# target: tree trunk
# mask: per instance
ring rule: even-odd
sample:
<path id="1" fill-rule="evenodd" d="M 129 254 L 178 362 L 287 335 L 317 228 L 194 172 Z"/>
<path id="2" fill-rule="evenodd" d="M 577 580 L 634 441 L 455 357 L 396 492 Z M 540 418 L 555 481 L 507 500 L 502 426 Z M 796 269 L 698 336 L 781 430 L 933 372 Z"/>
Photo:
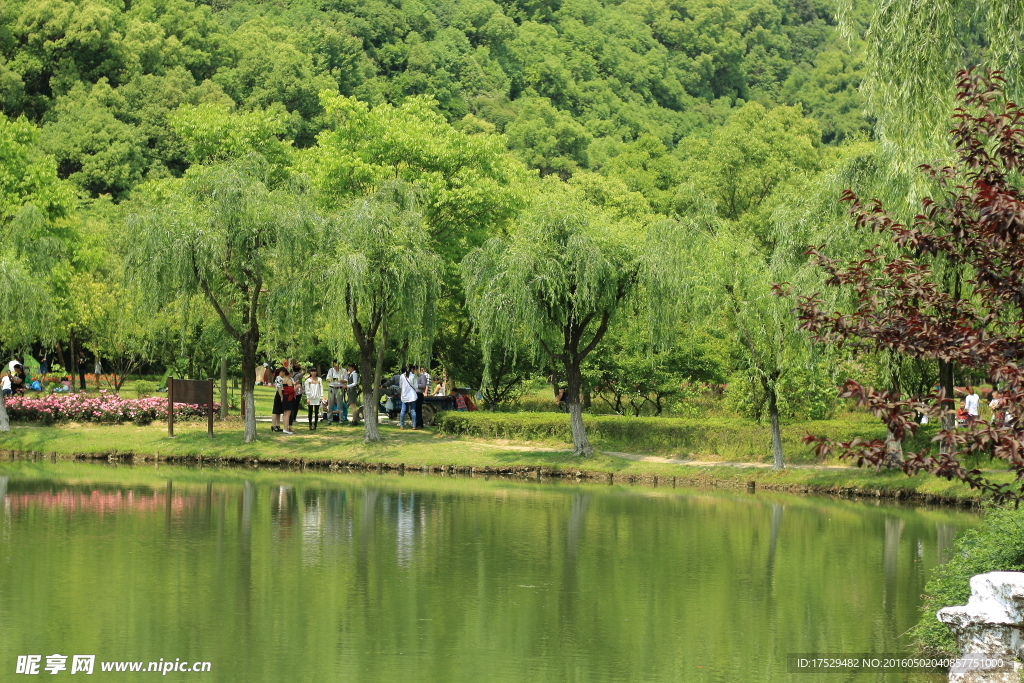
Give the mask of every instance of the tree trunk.
<path id="1" fill-rule="evenodd" d="M 0 394 L 0 432 L 6 432 L 10 431 L 10 424 L 8 415 L 5 404 L 5 398 Z"/>
<path id="2" fill-rule="evenodd" d="M 886 441 L 885 442 L 887 460 L 894 465 L 902 464 L 903 460 L 903 453 L 902 440 L 896 438 L 894 431 L 887 427 Z M 890 387 L 890 392 L 894 399 L 898 400 L 901 394 L 900 363 L 900 357 L 896 351 L 889 351 Z"/>
<path id="3" fill-rule="evenodd" d="M 223 419 L 228 416 L 228 405 L 227 382 L 227 358 L 222 356 L 220 370 L 220 388 L 221 410 L 221 418 Z"/>
<path id="4" fill-rule="evenodd" d="M 774 385 L 766 382 L 764 386 L 767 395 L 772 439 L 773 466 L 773 470 L 780 470 L 785 468 L 783 453 L 777 396 Z"/>
<path id="5" fill-rule="evenodd" d="M 65 373 L 69 371 L 69 366 L 65 363 L 65 359 L 61 343 L 57 342 L 55 345 L 57 352 L 58 356 L 58 360 L 61 366 Z"/>
<path id="6" fill-rule="evenodd" d="M 254 395 L 256 360 L 256 351 L 257 343 L 243 337 L 241 342 L 242 360 L 242 398 L 244 405 L 244 444 L 253 442 L 257 439 L 256 420 L 256 414 L 254 402 Z"/>
<path id="7" fill-rule="evenodd" d="M 75 348 L 73 335 L 69 338 L 69 342 L 71 381 L 71 392 L 79 392 L 79 378 L 77 368 L 77 356 Z"/>
<path id="8" fill-rule="evenodd" d="M 568 361 L 566 365 L 567 383 L 566 390 L 568 407 L 570 416 L 570 424 L 574 448 L 574 455 L 581 457 L 589 457 L 594 453 L 587 437 L 582 417 L 581 391 L 582 379 L 579 361 Z"/>
<path id="9" fill-rule="evenodd" d="M 898 465 L 903 463 L 903 454 L 902 441 L 896 438 L 895 433 L 892 429 L 887 427 L 887 432 L 885 441 L 886 455 L 887 459 L 891 464 Z"/>
<path id="10" fill-rule="evenodd" d="M 380 442 L 380 437 L 377 419 L 377 408 L 374 400 L 375 392 L 371 379 L 374 371 L 373 345 L 369 343 L 361 351 L 361 357 L 360 376 L 362 384 L 363 396 L 364 442 Z"/>
<path id="11" fill-rule="evenodd" d="M 380 340 L 377 346 L 376 359 L 371 387 L 373 392 L 374 412 L 374 421 L 376 422 L 378 413 L 376 408 L 379 403 L 381 395 L 380 391 L 381 377 L 383 369 L 384 356 L 388 339 L 388 331 L 386 325 L 382 324 L 380 330 Z"/>
<path id="12" fill-rule="evenodd" d="M 955 411 L 956 401 L 954 387 L 953 365 L 951 361 L 940 360 L 938 361 L 939 367 L 939 383 L 945 395 L 945 399 L 941 404 L 943 411 L 941 421 L 941 429 L 952 432 L 955 428 Z M 944 441 L 940 441 L 940 453 L 949 454 L 949 445 Z"/>

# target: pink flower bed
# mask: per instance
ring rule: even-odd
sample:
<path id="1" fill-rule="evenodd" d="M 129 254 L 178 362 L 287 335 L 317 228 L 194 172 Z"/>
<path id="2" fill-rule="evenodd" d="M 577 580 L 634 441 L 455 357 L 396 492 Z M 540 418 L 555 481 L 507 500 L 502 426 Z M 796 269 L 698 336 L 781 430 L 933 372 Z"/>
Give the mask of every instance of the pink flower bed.
<path id="1" fill-rule="evenodd" d="M 49 423 L 65 421 L 118 423 L 133 422 L 144 424 L 167 417 L 167 399 L 159 397 L 128 399 L 102 392 L 98 395 L 89 396 L 82 394 L 54 394 L 38 396 L 8 397 L 4 403 L 11 419 L 34 421 Z M 206 407 L 194 404 L 174 404 L 175 420 L 206 417 Z M 214 403 L 214 411 L 219 410 L 219 403 Z"/>

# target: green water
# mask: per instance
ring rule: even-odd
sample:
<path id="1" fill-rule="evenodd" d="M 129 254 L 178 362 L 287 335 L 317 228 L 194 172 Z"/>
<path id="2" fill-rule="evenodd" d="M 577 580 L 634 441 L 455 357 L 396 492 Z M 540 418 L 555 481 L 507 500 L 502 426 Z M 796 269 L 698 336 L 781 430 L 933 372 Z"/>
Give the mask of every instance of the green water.
<path id="1" fill-rule="evenodd" d="M 22 654 L 96 654 L 95 680 L 513 682 L 693 681 L 910 681 L 908 674 L 815 675 L 786 673 L 787 653 L 909 652 L 909 643 L 898 637 L 914 623 L 928 571 L 948 557 L 954 534 L 978 522 L 967 512 L 780 495 L 660 488 L 524 483 L 416 475 L 308 475 L 266 472 L 108 467 L 78 464 L 0 463 L 0 680 L 35 680 L 13 673 Z M 210 661 L 209 673 L 102 673 L 100 661 Z"/>

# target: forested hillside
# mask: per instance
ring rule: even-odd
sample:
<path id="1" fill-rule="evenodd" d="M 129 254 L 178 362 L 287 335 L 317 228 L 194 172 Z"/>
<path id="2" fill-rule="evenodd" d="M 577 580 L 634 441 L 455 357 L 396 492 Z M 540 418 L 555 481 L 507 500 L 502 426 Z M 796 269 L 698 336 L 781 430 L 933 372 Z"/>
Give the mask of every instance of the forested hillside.
<path id="1" fill-rule="evenodd" d="M 827 145 L 870 133 L 857 88 L 862 76 L 862 48 L 837 35 L 834 0 L 627 0 L 621 3 L 580 0 L 389 2 L 382 0 L 267 2 L 214 0 L 210 4 L 185 0 L 14 0 L 3 4 L 0 37 L 0 101 L 8 118 L 23 116 L 40 127 L 39 146 L 56 159 L 60 177 L 69 179 L 87 196 L 123 200 L 141 180 L 180 175 L 195 161 L 173 120 L 200 106 L 206 121 L 212 112 L 266 110 L 272 116 L 260 120 L 298 148 L 309 147 L 327 124 L 320 95 L 324 91 L 354 96 L 373 105 L 422 94 L 434 97 L 441 112 L 458 130 L 504 132 L 509 148 L 530 167 L 567 178 L 580 168 L 619 176 L 666 212 L 672 208 L 662 195 L 677 184 L 688 135 L 706 136 L 746 100 L 773 106 L 798 105 L 816 122 Z"/>

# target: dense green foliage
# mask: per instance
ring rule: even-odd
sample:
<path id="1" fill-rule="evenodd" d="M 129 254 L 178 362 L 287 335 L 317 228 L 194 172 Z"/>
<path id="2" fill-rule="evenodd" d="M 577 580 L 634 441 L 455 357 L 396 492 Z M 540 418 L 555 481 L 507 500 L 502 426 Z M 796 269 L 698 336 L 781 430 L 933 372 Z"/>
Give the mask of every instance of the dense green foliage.
<path id="1" fill-rule="evenodd" d="M 65 367 L 82 347 L 127 374 L 145 364 L 190 375 L 210 375 L 224 355 L 235 368 L 288 355 L 323 364 L 334 355 L 353 360 L 358 342 L 342 301 L 348 284 L 374 298 L 392 276 L 370 282 L 368 269 L 349 269 L 344 287 L 336 275 L 361 252 L 342 228 L 353 207 L 398 180 L 413 199 L 377 225 L 414 225 L 389 268 L 422 279 L 397 313 L 416 324 L 375 346 L 373 370 L 412 361 L 439 364 L 453 385 L 485 389 L 489 404 L 515 397 L 525 377 L 567 379 L 559 360 L 538 358 L 535 319 L 485 316 L 503 308 L 500 292 L 466 292 L 466 255 L 492 243 L 497 265 L 509 265 L 500 245 L 517 244 L 531 257 L 538 206 L 590 217 L 557 251 L 563 262 L 579 245 L 605 245 L 610 274 L 636 269 L 637 291 L 612 311 L 593 355 L 583 354 L 578 393 L 622 413 L 653 415 L 728 382 L 729 411 L 759 418 L 827 418 L 837 406 L 826 397 L 850 359 L 813 353 L 793 325 L 788 301 L 771 296 L 770 283 L 786 280 L 804 292 L 820 283 L 808 273 L 802 250 L 813 241 L 838 238 L 845 253 L 864 246 L 865 238 L 853 238 L 835 200 L 849 179 L 880 178 L 898 194 L 858 87 L 868 77 L 866 56 L 885 20 L 871 0 L 447 0 L 439 4 L 374 0 L 266 2 L 259 0 L 11 0 L 0 11 L 0 163 L 5 191 L 0 216 L 7 245 L 2 297 L 30 304 L 0 331 L 0 345 L 17 353 L 56 348 Z M 252 270 L 240 254 L 250 245 L 243 229 L 219 248 L 209 236 L 233 230 L 231 217 L 218 226 L 174 224 L 195 232 L 202 268 L 228 267 L 216 285 L 229 306 L 248 299 L 251 340 L 243 353 L 208 292 L 183 285 L 159 292 L 153 281 L 168 268 L 185 284 L 188 245 L 159 242 L 148 217 L 211 206 L 226 169 L 259 168 L 259 193 L 273 204 L 312 212 Z M 985 32 L 976 27 L 956 39 L 974 56 Z M 575 307 L 594 292 L 583 278 L 567 300 Z M 240 204 L 231 209 L 243 223 L 264 220 Z M 860 358 L 857 372 L 873 373 L 878 359 Z"/>
<path id="2" fill-rule="evenodd" d="M 969 530 L 957 538 L 954 553 L 950 561 L 936 568 L 935 573 L 926 586 L 920 620 L 911 633 L 919 647 L 930 654 L 956 657 L 959 653 L 951 631 L 936 619 L 936 612 L 944 606 L 966 604 L 971 593 L 969 583 L 972 576 L 993 571 L 1024 571 L 1024 510 L 1008 508 L 992 508 L 987 511 L 983 525 L 976 529 Z"/>
<path id="3" fill-rule="evenodd" d="M 15 0 L 4 5 L 0 38 L 0 107 L 9 118 L 24 116 L 43 127 L 39 144 L 57 160 L 59 172 L 87 194 L 125 198 L 141 180 L 180 175 L 204 156 L 188 121 L 212 119 L 200 138 L 216 135 L 217 117 L 232 108 L 247 113 L 246 127 L 266 130 L 306 148 L 328 127 L 337 105 L 322 99 L 322 92 L 356 98 L 374 107 L 421 95 L 435 99 L 441 116 L 466 132 L 504 132 L 515 154 L 533 168 L 565 177 L 584 167 L 620 177 L 654 202 L 680 178 L 679 162 L 671 153 L 687 135 L 713 129 L 743 100 L 767 105 L 800 104 L 818 123 L 826 142 L 838 142 L 869 130 L 856 89 L 863 76 L 862 46 L 838 36 L 835 0 L 632 0 L 617 4 L 585 0 L 563 2 L 458 0 L 432 5 L 368 0 L 288 3 L 152 0 L 126 4 L 112 0 Z"/>

